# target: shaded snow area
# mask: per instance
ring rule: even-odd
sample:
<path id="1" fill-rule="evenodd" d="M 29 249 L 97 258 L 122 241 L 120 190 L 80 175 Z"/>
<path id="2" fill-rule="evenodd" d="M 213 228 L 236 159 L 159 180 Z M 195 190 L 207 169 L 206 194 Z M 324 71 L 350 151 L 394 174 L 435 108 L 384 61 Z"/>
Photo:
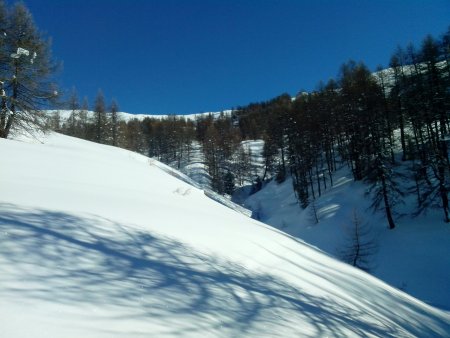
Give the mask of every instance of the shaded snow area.
<path id="1" fill-rule="evenodd" d="M 201 145 L 198 141 L 194 141 L 191 146 L 192 146 L 191 154 L 188 159 L 182 159 L 181 170 L 197 184 L 201 188 L 210 188 L 211 184 L 211 179 L 209 174 L 208 174 L 205 162 L 206 162 Z"/>
<path id="2" fill-rule="evenodd" d="M 370 207 L 371 200 L 367 193 L 368 185 L 360 182 L 354 182 L 351 173 L 347 167 L 342 167 L 334 177 L 334 186 L 327 190 L 304 210 L 299 205 L 295 197 L 290 179 L 279 185 L 273 180 L 255 194 L 240 200 L 246 208 L 251 209 L 254 217 L 310 244 L 341 260 L 352 243 L 353 221 L 355 213 L 366 231 L 362 240 L 366 243 L 371 243 L 371 251 L 367 256 L 367 267 L 371 274 L 419 299 L 442 309 L 450 310 L 450 225 L 443 222 L 443 210 L 434 210 L 416 217 L 412 217 L 417 204 L 414 194 L 405 198 L 397 209 L 396 228 L 390 231 L 383 211 L 374 212 Z M 406 175 L 408 168 L 400 168 Z M 319 222 L 317 223 L 315 213 Z"/>
<path id="3" fill-rule="evenodd" d="M 0 337 L 96 337 L 424 337 L 450 337 L 450 314 L 427 305 L 365 273 L 341 262 L 298 240 L 211 200 L 199 189 L 169 174 L 147 158 L 127 151 L 52 133 L 40 142 L 28 140 L 0 140 L 1 165 L 0 170 L 0 310 Z"/>

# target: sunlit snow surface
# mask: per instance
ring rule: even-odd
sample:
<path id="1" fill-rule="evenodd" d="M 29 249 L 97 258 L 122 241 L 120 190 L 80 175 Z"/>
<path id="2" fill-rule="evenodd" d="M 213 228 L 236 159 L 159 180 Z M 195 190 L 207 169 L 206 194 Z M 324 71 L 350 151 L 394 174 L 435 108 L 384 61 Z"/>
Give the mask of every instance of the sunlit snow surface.
<path id="1" fill-rule="evenodd" d="M 0 140 L 1 165 L 0 170 L 0 337 L 263 337 L 446 337 L 450 336 L 450 314 L 430 307 L 366 274 L 331 258 L 305 244 L 211 200 L 199 189 L 167 173 L 147 158 L 124 150 L 92 143 L 56 134 L 41 139 Z"/>

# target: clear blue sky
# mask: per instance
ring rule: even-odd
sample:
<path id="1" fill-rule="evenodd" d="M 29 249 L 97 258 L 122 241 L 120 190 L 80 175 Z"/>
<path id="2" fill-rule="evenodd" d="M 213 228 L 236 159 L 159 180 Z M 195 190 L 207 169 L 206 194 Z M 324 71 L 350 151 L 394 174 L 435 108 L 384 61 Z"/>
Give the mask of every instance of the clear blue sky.
<path id="1" fill-rule="evenodd" d="M 34 15 L 37 26 L 53 38 L 53 56 L 64 63 L 59 83 L 64 88 L 76 87 L 80 97 L 87 96 L 91 102 L 101 87 L 108 101 L 115 96 L 122 111 L 157 114 L 217 111 L 257 101 L 266 100 L 286 92 L 294 96 L 300 89 L 313 90 L 320 80 L 326 81 L 332 77 L 336 77 L 341 64 L 350 59 L 365 62 L 371 69 L 388 63 L 390 56 L 398 44 L 404 46 L 411 41 L 418 46 L 427 33 L 437 36 L 445 32 L 450 24 L 450 0 L 350 0 L 269 1 L 265 0 L 23 0 Z"/>

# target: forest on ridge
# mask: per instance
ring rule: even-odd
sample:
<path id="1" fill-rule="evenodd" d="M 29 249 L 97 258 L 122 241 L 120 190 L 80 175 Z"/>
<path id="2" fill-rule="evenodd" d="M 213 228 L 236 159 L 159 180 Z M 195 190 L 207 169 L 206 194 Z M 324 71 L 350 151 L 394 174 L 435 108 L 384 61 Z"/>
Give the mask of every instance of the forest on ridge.
<path id="1" fill-rule="evenodd" d="M 56 111 L 48 123 L 52 128 L 66 134 L 97 142 L 121 147 L 144 154 L 179 168 L 183 161 L 188 162 L 194 141 L 200 144 L 211 181 L 211 188 L 221 194 L 232 194 L 235 189 L 245 184 L 253 184 L 257 190 L 265 180 L 274 179 L 282 183 L 288 174 L 292 176 L 294 188 L 300 207 L 305 208 L 333 184 L 333 173 L 338 169 L 338 163 L 345 163 L 351 170 L 354 180 L 367 182 L 371 187 L 374 208 L 384 210 L 389 228 L 395 228 L 395 207 L 406 193 L 416 195 L 418 213 L 433 207 L 442 209 L 443 220 L 449 223 L 449 181 L 450 163 L 448 157 L 450 94 L 450 30 L 438 39 L 428 35 L 417 50 L 411 43 L 404 49 L 400 47 L 394 52 L 386 69 L 380 67 L 373 74 L 363 62 L 348 61 L 341 66 L 338 78 L 318 85 L 317 90 L 309 93 L 302 92 L 294 97 L 284 94 L 265 102 L 254 103 L 215 115 L 200 114 L 194 119 L 186 119 L 181 116 L 168 116 L 164 118 L 149 118 L 121 121 L 118 115 L 118 106 L 115 101 L 107 108 L 102 92 L 98 93 L 90 118 L 87 100 L 80 106 L 75 90 L 72 94 L 67 107 L 73 113 L 63 122 Z M 264 139 L 264 172 L 260 176 L 251 168 L 249 150 L 241 145 L 242 140 Z M 399 162 L 408 161 L 410 169 L 407 175 L 396 170 Z M 399 180 L 407 180 L 411 188 L 404 191 L 399 186 Z"/>

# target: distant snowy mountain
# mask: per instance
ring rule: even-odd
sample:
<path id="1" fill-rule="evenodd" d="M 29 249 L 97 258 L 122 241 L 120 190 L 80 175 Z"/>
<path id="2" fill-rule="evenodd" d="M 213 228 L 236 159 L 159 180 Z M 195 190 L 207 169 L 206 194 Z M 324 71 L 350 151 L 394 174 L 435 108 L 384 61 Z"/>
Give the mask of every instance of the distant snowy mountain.
<path id="1" fill-rule="evenodd" d="M 119 112 L 118 114 L 120 119 L 126 121 L 133 119 L 137 119 L 142 121 L 144 118 L 161 119 L 171 117 L 176 117 L 194 120 L 195 119 L 201 116 L 206 116 L 211 115 L 216 117 L 223 113 L 224 114 L 231 114 L 232 110 L 225 110 L 221 112 L 207 112 L 195 114 L 190 114 L 182 115 L 178 114 L 168 115 L 143 114 L 135 114 L 124 112 Z M 50 116 L 58 112 L 62 120 L 67 120 L 72 113 L 72 110 L 47 110 L 46 113 Z M 88 111 L 88 116 L 91 116 L 95 113 L 92 111 Z"/>
<path id="2" fill-rule="evenodd" d="M 169 173 L 153 160 L 128 151 L 52 133 L 46 137 L 35 139 L 0 140 L 2 163 L 0 170 L 0 285 L 0 308 L 5 309 L 0 317 L 0 336 L 8 337 L 261 337 L 450 337 L 450 314 L 432 307 L 359 270 L 335 260 L 314 247 L 212 201 L 199 189 Z"/>

